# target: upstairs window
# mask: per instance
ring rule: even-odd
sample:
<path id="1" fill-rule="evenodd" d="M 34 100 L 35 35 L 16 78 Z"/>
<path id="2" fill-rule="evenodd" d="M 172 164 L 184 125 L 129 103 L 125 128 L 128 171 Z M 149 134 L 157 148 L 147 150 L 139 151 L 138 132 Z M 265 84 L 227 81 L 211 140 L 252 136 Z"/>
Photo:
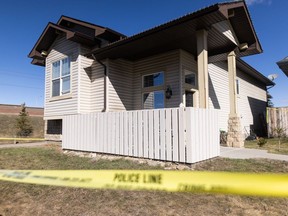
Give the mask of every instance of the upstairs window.
<path id="1" fill-rule="evenodd" d="M 143 84 L 144 84 L 143 86 L 144 88 L 149 87 L 153 87 L 160 86 L 164 84 L 164 73 L 162 72 L 158 72 L 160 73 L 156 73 L 144 76 L 144 80 Z"/>
<path id="2" fill-rule="evenodd" d="M 193 86 L 196 87 L 196 74 L 193 72 L 185 69 L 184 71 L 185 75 L 185 83 Z"/>
<path id="3" fill-rule="evenodd" d="M 68 57 L 66 58 L 52 63 L 52 97 L 59 96 L 70 93 L 70 58 Z"/>

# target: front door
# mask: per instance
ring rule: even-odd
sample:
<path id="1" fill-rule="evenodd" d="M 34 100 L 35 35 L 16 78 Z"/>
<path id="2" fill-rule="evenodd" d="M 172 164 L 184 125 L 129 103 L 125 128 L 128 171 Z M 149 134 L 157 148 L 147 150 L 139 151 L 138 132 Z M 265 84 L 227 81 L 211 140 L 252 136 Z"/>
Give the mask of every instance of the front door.
<path id="1" fill-rule="evenodd" d="M 196 92 L 190 91 L 185 91 L 186 105 L 186 107 L 193 107 L 194 106 L 193 99 L 193 94 Z"/>

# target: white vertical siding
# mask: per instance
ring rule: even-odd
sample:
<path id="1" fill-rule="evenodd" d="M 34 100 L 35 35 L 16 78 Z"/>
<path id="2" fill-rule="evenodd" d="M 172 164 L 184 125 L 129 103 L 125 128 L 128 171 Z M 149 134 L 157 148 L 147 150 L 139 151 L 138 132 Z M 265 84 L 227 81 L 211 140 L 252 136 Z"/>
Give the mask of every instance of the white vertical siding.
<path id="1" fill-rule="evenodd" d="M 164 71 L 165 83 L 163 90 L 165 91 L 167 85 L 170 85 L 173 92 L 173 96 L 169 99 L 165 99 L 165 108 L 179 107 L 181 102 L 180 97 L 180 91 L 179 87 L 180 83 L 180 74 L 179 70 L 180 66 L 179 65 L 180 57 L 179 50 L 169 52 L 153 56 L 139 60 L 134 63 L 134 72 L 133 83 L 132 88 L 133 86 L 133 91 L 134 109 L 142 109 L 142 75 L 149 74 Z"/>
<path id="2" fill-rule="evenodd" d="M 79 44 L 75 43 L 76 42 L 69 41 L 64 37 L 58 37 L 55 41 L 51 47 L 49 54 L 46 59 L 45 78 L 45 103 L 44 118 L 50 118 L 54 116 L 59 116 L 71 114 L 76 114 L 78 109 L 77 105 L 78 91 L 78 64 Z M 52 63 L 66 57 L 70 55 L 71 61 L 71 72 L 70 70 L 71 78 L 71 90 L 70 88 L 71 93 L 69 95 L 65 95 L 65 97 L 58 97 L 59 100 L 55 100 L 51 96 L 51 86 L 52 82 L 51 79 L 52 67 Z"/>
<path id="3" fill-rule="evenodd" d="M 132 62 L 121 59 L 116 59 L 118 60 L 109 60 L 109 85 L 108 89 L 109 103 L 109 111 L 132 110 L 133 108 L 133 90 L 132 86 L 133 72 L 133 64 Z"/>

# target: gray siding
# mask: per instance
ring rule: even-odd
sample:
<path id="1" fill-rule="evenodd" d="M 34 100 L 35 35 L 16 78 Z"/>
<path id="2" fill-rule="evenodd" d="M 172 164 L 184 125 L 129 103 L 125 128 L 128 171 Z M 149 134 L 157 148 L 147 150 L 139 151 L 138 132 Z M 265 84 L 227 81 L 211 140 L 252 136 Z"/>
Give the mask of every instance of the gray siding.
<path id="1" fill-rule="evenodd" d="M 133 71 L 133 64 L 132 62 L 121 59 L 116 59 L 118 60 L 109 60 L 109 72 L 108 70 L 109 77 L 109 86 L 108 91 L 109 91 L 108 95 L 109 95 L 108 103 L 109 111 L 132 110 L 133 108 L 133 91 L 132 87 Z"/>
<path id="2" fill-rule="evenodd" d="M 51 48 L 49 54 L 46 59 L 46 63 L 45 74 L 46 72 L 45 81 L 45 104 L 44 117 L 45 119 L 52 118 L 58 118 L 64 115 L 72 114 L 76 114 L 78 111 L 78 105 L 77 101 L 78 93 L 78 62 L 79 46 L 77 43 L 66 40 L 64 37 L 58 37 L 55 41 Z M 62 97 L 58 97 L 58 101 L 57 99 L 51 97 L 51 83 L 52 63 L 66 57 L 70 55 L 71 61 L 71 84 L 70 82 L 71 88 L 71 93 Z"/>
<path id="3" fill-rule="evenodd" d="M 175 50 L 177 51 L 173 51 L 153 56 L 143 59 L 139 60 L 134 63 L 134 79 L 132 87 L 133 87 L 133 91 L 134 109 L 137 110 L 142 109 L 142 76 L 146 74 L 156 73 L 157 72 L 164 71 L 165 83 L 162 89 L 165 91 L 167 85 L 170 85 L 173 92 L 173 96 L 169 99 L 165 99 L 165 108 L 179 107 L 181 102 L 180 97 L 180 90 L 179 86 L 180 82 L 180 75 L 179 71 L 180 67 L 180 55 L 179 50 Z"/>

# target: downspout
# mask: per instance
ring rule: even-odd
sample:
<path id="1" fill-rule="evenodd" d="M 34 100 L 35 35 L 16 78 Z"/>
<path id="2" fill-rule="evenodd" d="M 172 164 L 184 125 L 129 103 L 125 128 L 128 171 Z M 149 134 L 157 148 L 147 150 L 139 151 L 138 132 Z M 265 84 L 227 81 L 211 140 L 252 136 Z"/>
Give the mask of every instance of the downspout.
<path id="1" fill-rule="evenodd" d="M 99 63 L 99 64 L 103 66 L 104 72 L 104 107 L 102 111 L 103 112 L 107 112 L 107 103 L 108 99 L 107 97 L 108 95 L 106 90 L 107 90 L 107 66 L 102 62 L 96 58 L 94 54 L 92 54 L 93 59 Z"/>

